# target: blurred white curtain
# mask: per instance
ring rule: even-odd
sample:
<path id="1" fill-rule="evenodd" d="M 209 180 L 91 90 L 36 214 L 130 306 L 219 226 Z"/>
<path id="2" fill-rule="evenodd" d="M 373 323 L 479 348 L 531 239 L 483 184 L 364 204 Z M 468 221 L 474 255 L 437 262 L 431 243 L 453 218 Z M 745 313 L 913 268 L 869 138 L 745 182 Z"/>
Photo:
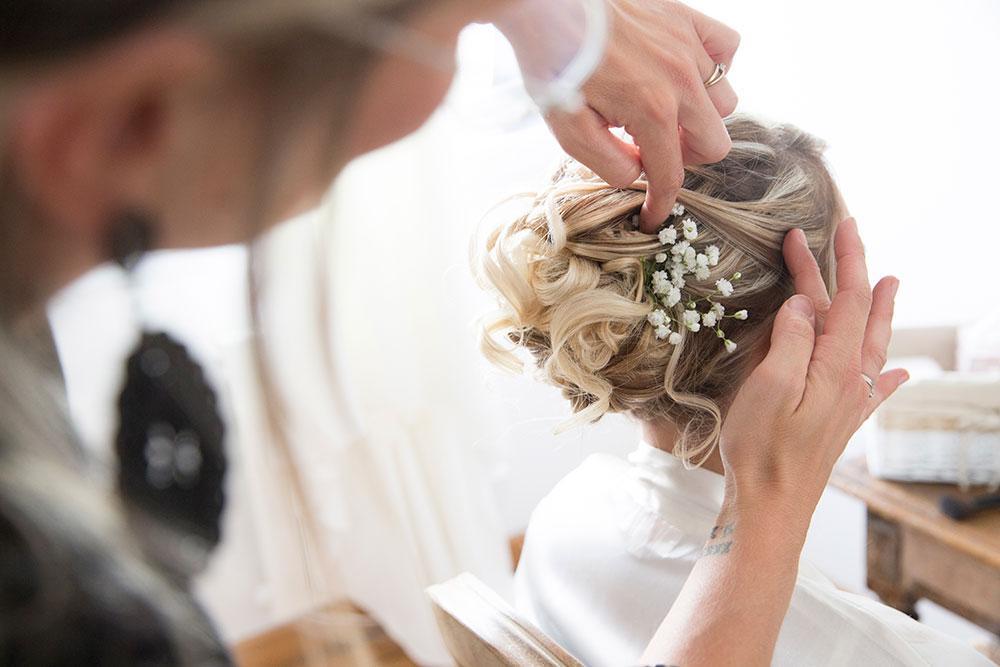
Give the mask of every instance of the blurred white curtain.
<path id="1" fill-rule="evenodd" d="M 472 324 L 483 303 L 470 278 L 466 249 L 476 220 L 461 185 L 469 172 L 457 163 L 448 121 L 439 117 L 414 137 L 356 162 L 343 174 L 326 206 L 268 238 L 267 253 L 266 333 L 283 394 L 290 399 L 293 443 L 345 595 L 371 613 L 413 658 L 424 664 L 448 664 L 423 588 L 469 569 L 502 594 L 509 594 L 511 570 L 507 531 L 496 506 L 489 448 L 480 445 L 489 410 Z M 319 353 L 322 327 L 316 299 L 328 291 L 337 369 L 336 381 L 348 396 L 350 417 L 335 414 L 335 402 Z M 326 285 L 315 283 L 320 261 L 331 267 Z M 282 564 L 272 576 L 294 570 L 286 554 L 273 557 Z M 261 478 L 274 471 L 266 465 L 258 470 Z"/>
<path id="2" fill-rule="evenodd" d="M 508 80 L 514 65 L 504 44 L 486 27 L 474 27 L 463 37 L 462 70 L 448 103 L 416 135 L 354 162 L 339 178 L 328 202 L 318 211 L 272 235 L 268 242 L 267 332 L 283 392 L 292 400 L 295 450 L 321 518 L 343 592 L 371 613 L 422 664 L 448 663 L 423 589 L 468 569 L 509 599 L 511 570 L 507 538 L 524 524 L 509 525 L 510 507 L 498 508 L 496 496 L 517 497 L 518 493 L 502 493 L 504 482 L 517 487 L 520 481 L 506 474 L 507 443 L 521 446 L 531 462 L 539 444 L 550 440 L 552 428 L 567 410 L 553 392 L 514 385 L 514 391 L 500 391 L 476 345 L 475 321 L 490 303 L 472 280 L 468 258 L 470 239 L 487 210 L 523 186 L 538 185 L 561 155 L 537 114 L 531 115 L 512 87 L 494 84 Z M 321 326 L 316 297 L 328 291 L 338 371 L 336 381 L 349 397 L 352 419 L 338 418 L 318 351 Z M 317 286 L 313 280 L 320 262 L 330 268 L 326 284 Z M 625 426 L 623 442 L 631 445 L 631 428 Z M 287 562 L 287 555 L 275 554 L 273 562 Z"/>

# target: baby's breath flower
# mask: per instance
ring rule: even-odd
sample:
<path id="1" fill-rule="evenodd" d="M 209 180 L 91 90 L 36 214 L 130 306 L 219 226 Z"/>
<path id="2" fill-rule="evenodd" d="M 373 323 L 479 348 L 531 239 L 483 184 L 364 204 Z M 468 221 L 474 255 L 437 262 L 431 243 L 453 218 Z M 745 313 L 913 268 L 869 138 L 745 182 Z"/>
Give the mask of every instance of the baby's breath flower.
<path id="1" fill-rule="evenodd" d="M 671 283 L 668 274 L 664 271 L 660 270 L 654 272 L 651 277 L 651 281 L 653 292 L 656 294 L 664 294 L 668 292 L 671 287 Z"/>
<path id="2" fill-rule="evenodd" d="M 669 253 L 664 249 L 653 256 L 653 271 L 647 287 L 657 307 L 647 314 L 647 320 L 659 340 L 666 339 L 670 344 L 677 345 L 682 342 L 684 329 L 697 334 L 702 328 L 713 331 L 723 343 L 726 350 L 731 353 L 737 349 L 736 343 L 727 338 L 721 326 L 725 313 L 725 306 L 714 301 L 714 295 L 701 297 L 685 290 L 687 276 L 692 273 L 697 281 L 711 280 L 711 267 L 718 266 L 720 259 L 720 248 L 716 245 L 709 245 L 700 251 L 691 244 L 699 236 L 698 221 L 686 212 L 682 205 L 676 204 L 670 214 L 676 218 L 684 216 L 679 225 L 673 224 L 660 229 L 658 237 L 662 245 L 671 247 Z M 715 281 L 716 293 L 725 299 L 735 293 L 734 282 L 742 278 L 741 272 L 735 272 L 732 276 Z M 742 308 L 729 317 L 739 320 L 748 320 L 749 312 Z M 678 305 L 684 307 L 680 317 L 671 314 Z M 707 300 L 706 312 L 700 312 L 697 305 Z M 678 331 L 671 329 L 676 322 Z"/>
<path id="3" fill-rule="evenodd" d="M 666 245 L 674 244 L 677 238 L 677 229 L 671 226 L 666 228 L 665 228 L 659 232 L 658 237 L 661 244 Z"/>
<path id="4" fill-rule="evenodd" d="M 657 327 L 665 324 L 667 320 L 666 313 L 660 309 L 655 309 L 647 315 L 647 320 L 651 326 Z"/>
<path id="5" fill-rule="evenodd" d="M 697 239 L 698 235 L 698 230 L 696 221 L 690 217 L 686 217 L 682 223 L 684 238 L 690 241 Z"/>
<path id="6" fill-rule="evenodd" d="M 700 329 L 700 323 L 701 315 L 695 310 L 685 310 L 683 317 L 683 323 L 687 329 L 693 332 L 698 332 Z"/>
<path id="7" fill-rule="evenodd" d="M 718 247 L 714 245 L 709 245 L 705 250 L 710 266 L 715 266 L 719 263 L 720 252 Z"/>
<path id="8" fill-rule="evenodd" d="M 715 283 L 718 290 L 722 295 L 723 297 L 727 297 L 731 296 L 734 290 L 732 283 L 726 279 L 719 279 Z"/>
<path id="9" fill-rule="evenodd" d="M 697 254 L 694 248 L 689 246 L 685 251 L 683 256 L 685 268 L 690 272 L 695 271 L 697 266 L 696 259 Z"/>

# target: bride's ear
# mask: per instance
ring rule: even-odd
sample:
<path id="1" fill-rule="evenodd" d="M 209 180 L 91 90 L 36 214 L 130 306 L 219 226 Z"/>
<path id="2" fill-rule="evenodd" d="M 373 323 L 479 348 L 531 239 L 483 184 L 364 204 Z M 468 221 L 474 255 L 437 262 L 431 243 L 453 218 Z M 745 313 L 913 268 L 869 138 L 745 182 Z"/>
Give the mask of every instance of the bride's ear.
<path id="1" fill-rule="evenodd" d="M 183 91 L 211 70 L 213 61 L 207 45 L 191 36 L 153 29 L 121 40 L 43 75 L 25 85 L 13 104 L 8 151 L 20 190 L 47 223 L 80 234 L 97 233 L 115 211 L 124 206 L 149 206 L 165 161 L 167 146 L 178 123 L 177 102 Z"/>

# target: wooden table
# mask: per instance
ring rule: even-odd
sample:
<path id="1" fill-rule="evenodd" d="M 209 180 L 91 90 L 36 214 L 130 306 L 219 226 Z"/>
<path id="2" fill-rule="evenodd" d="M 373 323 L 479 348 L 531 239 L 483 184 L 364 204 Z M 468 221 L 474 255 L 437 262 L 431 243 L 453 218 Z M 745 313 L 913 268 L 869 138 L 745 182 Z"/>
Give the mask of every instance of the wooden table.
<path id="1" fill-rule="evenodd" d="M 991 510 L 962 521 L 952 520 L 938 511 L 938 499 L 945 493 L 961 496 L 982 493 L 985 489 L 972 489 L 971 494 L 962 494 L 955 485 L 894 482 L 875 478 L 869 474 L 864 459 L 844 461 L 837 466 L 830 482 L 834 487 L 863 501 L 867 507 L 867 584 L 884 602 L 916 618 L 915 603 L 922 598 L 929 599 L 993 633 L 1000 636 L 1000 511 Z"/>

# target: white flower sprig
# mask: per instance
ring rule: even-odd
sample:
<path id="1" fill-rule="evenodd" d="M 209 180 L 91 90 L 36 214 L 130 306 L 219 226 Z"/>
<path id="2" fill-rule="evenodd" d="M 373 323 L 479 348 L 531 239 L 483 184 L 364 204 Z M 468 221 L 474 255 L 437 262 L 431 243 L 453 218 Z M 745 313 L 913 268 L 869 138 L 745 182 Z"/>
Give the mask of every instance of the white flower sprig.
<path id="1" fill-rule="evenodd" d="M 690 244 L 700 236 L 696 218 L 686 213 L 684 205 L 674 204 L 670 217 L 657 236 L 664 248 L 645 261 L 646 289 L 656 306 L 646 317 L 657 338 L 676 346 L 682 339 L 681 329 L 694 333 L 704 330 L 713 330 L 730 354 L 736 350 L 737 344 L 728 338 L 721 327 L 723 319 L 745 320 L 750 316 L 745 308 L 727 316 L 723 305 L 715 301 L 715 297 L 730 298 L 735 292 L 734 283 L 743 277 L 737 272 L 727 278 L 719 278 L 714 281 L 715 291 L 710 295 L 696 299 L 684 292 L 689 276 L 701 283 L 712 278 L 712 268 L 718 265 L 721 251 L 714 245 L 709 245 L 701 252 Z M 703 301 L 708 307 L 703 313 L 699 309 L 699 305 Z"/>

